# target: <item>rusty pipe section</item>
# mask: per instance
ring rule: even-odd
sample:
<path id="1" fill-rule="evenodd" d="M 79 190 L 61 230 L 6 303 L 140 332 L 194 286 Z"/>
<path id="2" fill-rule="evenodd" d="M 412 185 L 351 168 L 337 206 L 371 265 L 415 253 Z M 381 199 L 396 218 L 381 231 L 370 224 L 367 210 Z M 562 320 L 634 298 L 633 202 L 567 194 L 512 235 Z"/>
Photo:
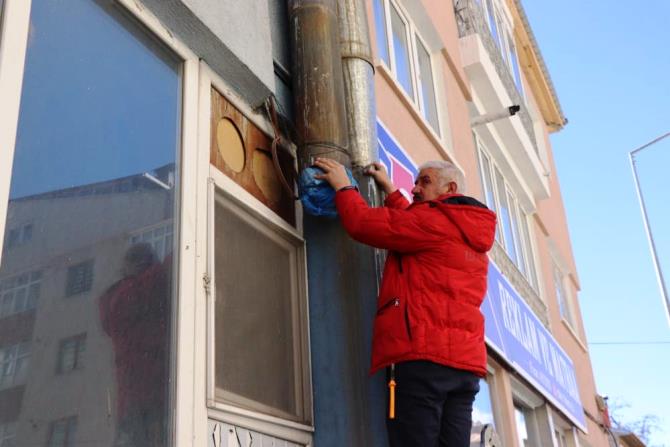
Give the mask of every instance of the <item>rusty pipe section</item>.
<path id="1" fill-rule="evenodd" d="M 311 164 L 314 157 L 318 156 L 331 158 L 349 166 L 350 160 L 348 145 L 347 123 L 345 113 L 343 74 L 339 39 L 336 0 L 289 0 L 289 22 L 293 57 L 292 62 L 292 71 L 295 108 L 295 123 L 298 140 L 299 159 L 301 169 Z"/>
<path id="2" fill-rule="evenodd" d="M 367 16 L 366 4 L 365 0 L 337 0 L 338 6 L 340 41 L 345 93 L 345 103 L 351 160 L 354 167 L 359 168 L 365 167 L 374 161 L 378 160 L 378 150 L 376 140 L 376 112 L 374 90 L 374 69 Z"/>

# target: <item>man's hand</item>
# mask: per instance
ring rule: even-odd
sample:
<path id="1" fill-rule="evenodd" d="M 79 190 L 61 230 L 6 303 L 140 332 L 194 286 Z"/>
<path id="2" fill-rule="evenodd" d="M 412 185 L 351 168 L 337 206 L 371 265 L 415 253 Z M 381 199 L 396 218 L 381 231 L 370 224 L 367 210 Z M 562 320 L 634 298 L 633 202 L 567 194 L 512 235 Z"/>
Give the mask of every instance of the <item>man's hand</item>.
<path id="1" fill-rule="evenodd" d="M 314 165 L 322 170 L 324 174 L 319 174 L 315 175 L 315 178 L 326 180 L 332 187 L 336 191 L 352 184 L 343 165 L 336 161 L 331 159 L 321 158 L 317 158 L 314 163 Z"/>
<path id="2" fill-rule="evenodd" d="M 382 190 L 388 195 L 392 193 L 397 190 L 388 176 L 385 166 L 379 162 L 374 162 L 366 168 L 364 172 L 365 174 L 373 177 L 375 181 Z"/>

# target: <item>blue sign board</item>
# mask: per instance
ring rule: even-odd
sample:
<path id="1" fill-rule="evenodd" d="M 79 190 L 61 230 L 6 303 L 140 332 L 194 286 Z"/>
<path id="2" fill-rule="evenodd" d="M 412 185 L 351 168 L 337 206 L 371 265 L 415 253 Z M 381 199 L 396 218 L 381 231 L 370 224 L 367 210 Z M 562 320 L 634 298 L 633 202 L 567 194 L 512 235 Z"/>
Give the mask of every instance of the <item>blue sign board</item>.
<path id="1" fill-rule="evenodd" d="M 494 263 L 490 262 L 489 266 L 487 295 L 481 309 L 485 317 L 485 331 L 487 344 L 504 358 L 527 380 L 581 429 L 586 432 L 586 421 L 579 394 L 574 365 L 572 361 L 528 306 L 503 275 Z"/>

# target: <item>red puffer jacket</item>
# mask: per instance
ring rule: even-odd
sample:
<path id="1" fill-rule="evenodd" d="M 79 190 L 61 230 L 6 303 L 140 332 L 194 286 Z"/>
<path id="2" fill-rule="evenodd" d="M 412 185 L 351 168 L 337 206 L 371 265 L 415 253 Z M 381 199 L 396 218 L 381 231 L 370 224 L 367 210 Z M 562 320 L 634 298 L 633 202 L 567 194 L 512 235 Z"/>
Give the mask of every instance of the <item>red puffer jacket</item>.
<path id="1" fill-rule="evenodd" d="M 486 375 L 486 351 L 484 339 L 484 320 L 479 308 L 486 294 L 488 262 L 487 252 L 492 247 L 496 225 L 496 215 L 475 199 L 457 194 L 444 195 L 435 200 L 410 204 L 398 190 L 389 196 L 383 208 L 370 208 L 355 189 L 336 193 L 336 205 L 344 227 L 351 237 L 362 243 L 389 250 L 384 270 L 374 326 L 371 373 L 393 363 L 411 360 L 427 360 L 460 369 L 471 371 L 481 376 Z"/>

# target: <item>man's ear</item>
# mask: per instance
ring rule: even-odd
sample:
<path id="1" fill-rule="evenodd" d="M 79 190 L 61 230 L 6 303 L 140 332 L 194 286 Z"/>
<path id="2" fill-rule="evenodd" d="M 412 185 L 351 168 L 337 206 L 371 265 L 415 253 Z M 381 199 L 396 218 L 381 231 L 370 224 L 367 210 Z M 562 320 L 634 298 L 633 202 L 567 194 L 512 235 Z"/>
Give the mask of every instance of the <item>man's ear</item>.
<path id="1" fill-rule="evenodd" d="M 458 189 L 457 183 L 455 182 L 449 182 L 448 184 L 448 188 L 447 193 L 452 194 L 456 193 Z"/>

